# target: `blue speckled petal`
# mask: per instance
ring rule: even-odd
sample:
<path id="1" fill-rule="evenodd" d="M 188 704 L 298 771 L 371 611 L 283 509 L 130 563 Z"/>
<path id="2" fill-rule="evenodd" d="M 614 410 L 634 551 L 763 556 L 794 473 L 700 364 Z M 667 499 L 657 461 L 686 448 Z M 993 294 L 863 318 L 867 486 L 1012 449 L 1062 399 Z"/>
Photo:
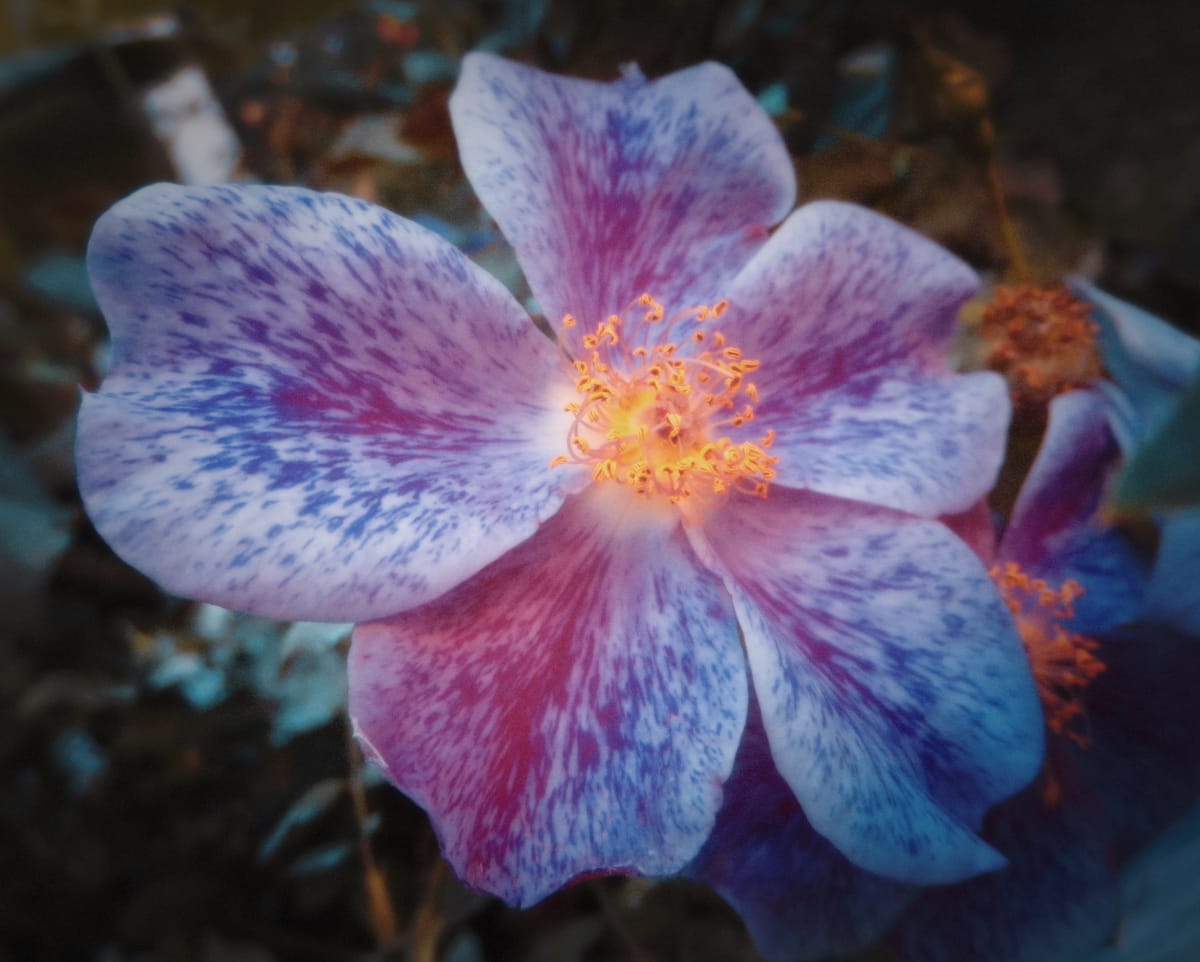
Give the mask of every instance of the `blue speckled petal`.
<path id="1" fill-rule="evenodd" d="M 896 367 L 883 376 L 861 374 L 818 395 L 795 400 L 792 407 L 781 407 L 765 399 L 753 423 L 760 433 L 769 427 L 777 432 L 771 453 L 777 456 L 778 484 L 866 502 L 929 517 L 964 512 L 984 496 L 993 485 L 1003 457 L 1010 406 L 1003 380 L 990 373 L 933 376 Z"/>
<path id="2" fill-rule="evenodd" d="M 1042 756 L 1043 720 L 1030 670 L 1010 615 L 975 554 L 943 525 L 864 505 L 801 492 L 773 489 L 769 498 L 731 501 L 707 520 L 701 555 L 725 575 L 743 631 L 754 685 L 775 761 L 814 828 L 857 865 L 896 880 L 923 884 L 954 881 L 999 866 L 1003 860 L 974 834 L 987 807 L 1022 788 L 1036 773 Z"/>
<path id="3" fill-rule="evenodd" d="M 785 222 L 729 289 L 730 308 L 719 324 L 731 343 L 762 363 L 752 376 L 762 400 L 756 405 L 755 432 L 774 429 L 780 483 L 930 516 L 964 511 L 988 492 L 1002 460 L 1009 415 L 1008 392 L 995 374 L 953 375 L 944 361 L 958 309 L 977 287 L 977 277 L 966 265 L 924 237 L 869 210 L 833 201 L 804 205 Z"/>
<path id="4" fill-rule="evenodd" d="M 554 76 L 485 54 L 468 54 L 450 108 L 464 166 L 477 193 L 514 247 L 542 309 L 553 324 L 570 311 L 586 330 L 645 291 L 662 300 L 669 312 L 723 297 L 733 276 L 765 240 L 767 227 L 783 218 L 794 202 L 795 178 L 791 159 L 772 121 L 727 68 L 711 62 L 649 82 L 635 74 L 608 85 Z"/>
<path id="5" fill-rule="evenodd" d="M 400 788 L 428 810 L 448 861 L 466 882 L 521 906 L 535 902 L 581 874 L 621 871 L 673 874 L 695 855 L 712 827 L 746 718 L 748 695 L 745 663 L 731 605 L 718 579 L 701 567 L 673 519 L 649 516 L 623 491 L 596 487 L 569 501 L 536 535 L 445 597 L 394 619 L 360 626 L 354 634 L 350 659 L 350 709 L 362 746 Z"/>
<path id="6" fill-rule="evenodd" d="M 804 962 L 852 952 L 879 937 L 921 890 L 874 875 L 854 866 L 810 826 L 788 784 L 780 776 L 771 757 L 758 709 L 752 704 L 750 718 L 712 835 L 683 874 L 711 885 L 740 914 L 760 952 L 774 962 Z"/>
<path id="7" fill-rule="evenodd" d="M 562 377 L 555 351 L 502 286 L 433 234 L 378 207 L 336 195 L 269 187 L 185 188 L 161 185 L 144 189 L 115 206 L 97 224 L 88 255 L 92 282 L 113 334 L 113 365 L 99 392 L 85 397 L 79 421 L 78 468 L 84 502 L 99 531 L 124 558 L 176 593 L 255 613 L 292 619 L 348 621 L 391 614 L 440 594 L 525 538 L 560 505 L 569 474 L 546 466 L 563 445 L 567 426 L 551 394 Z"/>

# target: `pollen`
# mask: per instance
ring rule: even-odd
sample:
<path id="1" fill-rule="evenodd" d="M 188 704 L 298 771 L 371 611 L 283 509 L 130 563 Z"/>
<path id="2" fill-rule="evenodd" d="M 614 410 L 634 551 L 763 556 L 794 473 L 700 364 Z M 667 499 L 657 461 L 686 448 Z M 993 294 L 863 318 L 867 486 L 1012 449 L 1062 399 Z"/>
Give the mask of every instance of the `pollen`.
<path id="1" fill-rule="evenodd" d="M 1090 307 L 1063 288 L 1040 288 L 1027 285 L 997 286 L 992 301 L 983 310 L 980 333 L 987 345 L 986 366 L 1006 376 L 1015 405 L 1026 410 L 1043 408 L 1056 395 L 1091 383 L 1100 375 L 1100 361 L 1096 341 L 1096 324 L 1089 318 Z"/>
<path id="2" fill-rule="evenodd" d="M 564 358 L 578 396 L 565 406 L 573 416 L 563 453 L 551 460 L 552 468 L 573 463 L 590 466 L 593 480 L 624 485 L 645 498 L 662 499 L 675 506 L 691 498 L 706 504 L 719 503 L 736 491 L 765 498 L 779 458 L 767 453 L 775 440 L 772 430 L 752 439 L 730 437 L 752 421 L 759 390 L 747 376 L 759 368 L 759 361 L 747 358 L 710 324 L 724 314 L 728 306 L 725 300 L 684 310 L 668 318 L 664 306 L 647 293 L 633 299 L 622 313 L 610 315 L 577 340 L 583 349 L 579 356 Z M 685 338 L 672 340 L 673 330 L 686 324 L 689 329 Z M 577 321 L 569 315 L 562 320 L 565 328 L 575 327 Z"/>
<path id="3" fill-rule="evenodd" d="M 993 567 L 989 572 L 1013 615 L 1027 654 L 1049 728 L 1053 733 L 1066 736 L 1081 747 L 1087 747 L 1090 739 L 1079 729 L 1084 717 L 1082 694 L 1090 683 L 1105 670 L 1105 664 L 1095 655 L 1099 647 L 1096 641 L 1069 629 L 1068 624 L 1074 617 L 1074 603 L 1085 591 L 1078 582 L 1069 579 L 1056 588 L 1042 578 L 1033 578 L 1016 563 L 1010 562 Z"/>

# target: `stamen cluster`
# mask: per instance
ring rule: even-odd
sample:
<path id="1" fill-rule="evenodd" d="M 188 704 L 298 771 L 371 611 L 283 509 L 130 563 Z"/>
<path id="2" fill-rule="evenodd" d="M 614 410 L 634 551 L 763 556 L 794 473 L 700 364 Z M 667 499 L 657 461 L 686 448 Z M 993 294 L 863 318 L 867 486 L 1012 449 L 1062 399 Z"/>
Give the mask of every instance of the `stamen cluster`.
<path id="1" fill-rule="evenodd" d="M 663 306 L 649 294 L 640 295 L 620 314 L 612 314 L 579 340 L 587 355 L 567 359 L 580 399 L 565 406 L 575 416 L 567 437 L 568 454 L 557 456 L 550 464 L 590 463 L 594 480 L 623 483 L 642 496 L 663 496 L 672 505 L 692 497 L 715 503 L 736 489 L 765 498 L 778 458 L 767 453 L 775 437 L 771 430 L 756 441 L 737 442 L 718 432 L 725 427 L 739 428 L 753 420 L 758 387 L 746 378 L 761 364 L 727 343 L 723 333 L 698 327 L 688 335 L 695 348 L 684 351 L 669 337 L 673 327 L 685 318 L 702 323 L 721 317 L 728 302 L 688 309 L 666 320 Z M 637 324 L 664 326 L 648 348 L 629 332 Z M 566 315 L 562 326 L 569 330 L 578 326 L 574 317 Z"/>
<path id="2" fill-rule="evenodd" d="M 1095 653 L 1099 646 L 1095 640 L 1069 630 L 1063 625 L 1074 617 L 1074 602 L 1086 590 L 1077 582 L 1070 578 L 1055 590 L 1045 579 L 1031 577 L 1015 562 L 994 566 L 989 572 L 1014 616 L 1028 656 L 1050 730 L 1056 734 L 1065 734 L 1081 747 L 1089 745 L 1089 738 L 1072 727 L 1084 712 L 1081 696 L 1087 685 L 1106 669 Z"/>
<path id="3" fill-rule="evenodd" d="M 1014 402 L 1023 409 L 1043 408 L 1056 395 L 1093 383 L 1100 373 L 1099 355 L 1095 340 L 1097 327 L 1089 316 L 1091 307 L 1062 288 L 1038 288 L 1027 285 L 998 287 L 982 315 L 981 335 L 988 346 L 985 362 L 989 368 L 1003 374 L 1009 382 Z"/>

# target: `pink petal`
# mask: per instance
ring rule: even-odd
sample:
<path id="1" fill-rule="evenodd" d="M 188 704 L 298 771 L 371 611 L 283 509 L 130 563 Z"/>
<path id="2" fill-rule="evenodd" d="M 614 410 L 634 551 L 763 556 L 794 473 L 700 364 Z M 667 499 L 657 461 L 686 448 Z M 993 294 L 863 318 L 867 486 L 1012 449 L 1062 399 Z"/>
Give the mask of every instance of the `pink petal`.
<path id="1" fill-rule="evenodd" d="M 350 666 L 350 707 L 362 745 L 398 786 L 429 811 L 447 859 L 469 884 L 525 906 L 582 874 L 623 871 L 674 873 L 693 857 L 711 830 L 747 715 L 745 665 L 732 610 L 720 582 L 699 564 L 676 525 L 651 517 L 621 492 L 592 489 L 570 502 L 532 538 L 444 597 L 397 618 L 358 627 L 353 639 Z"/>
<path id="2" fill-rule="evenodd" d="M 1004 535 L 1001 548 L 1004 559 L 1032 568 L 1038 567 L 1092 523 L 1100 506 L 1107 480 L 1117 464 L 1120 453 L 1108 425 L 1106 404 L 1101 396 L 1090 391 L 1074 391 L 1055 398 L 1050 405 L 1047 429 L 1036 459 L 1023 484 Z"/>
<path id="3" fill-rule="evenodd" d="M 996 523 L 986 500 L 982 499 L 966 511 L 952 515 L 943 516 L 938 519 L 966 543 L 985 565 L 990 567 L 995 561 L 997 550 L 997 538 Z"/>
<path id="4" fill-rule="evenodd" d="M 995 374 L 953 375 L 944 360 L 958 309 L 977 287 L 976 276 L 966 265 L 924 237 L 866 209 L 833 201 L 804 205 L 785 222 L 729 289 L 730 309 L 720 323 L 731 344 L 762 363 L 752 376 L 762 399 L 756 407 L 755 430 L 774 429 L 780 483 L 930 516 L 963 511 L 985 494 L 993 482 L 1003 455 L 1010 404 L 1002 381 Z"/>
<path id="5" fill-rule="evenodd" d="M 707 522 L 699 549 L 725 575 L 744 635 L 753 681 L 775 762 L 814 828 L 859 867 L 901 881 L 923 884 L 952 882 L 998 866 L 1004 861 L 974 834 L 987 807 L 1023 787 L 1036 773 L 1042 757 L 1043 721 L 1028 665 L 1009 613 L 974 553 L 941 524 L 812 494 L 775 489 L 767 500 L 731 501 Z"/>
<path id="6" fill-rule="evenodd" d="M 390 614 L 435 597 L 533 533 L 560 505 L 568 473 L 549 471 L 548 462 L 565 444 L 565 418 L 552 396 L 562 378 L 554 350 L 503 287 L 430 232 L 376 207 L 349 198 L 281 187 L 188 188 L 160 185 L 139 192 L 110 210 L 97 225 L 88 255 L 92 281 L 113 333 L 113 363 L 99 393 L 84 398 L 77 451 L 81 491 L 96 527 L 122 556 L 174 592 L 250 612 L 293 619 L 354 620 Z"/>
<path id="7" fill-rule="evenodd" d="M 732 278 L 764 241 L 767 227 L 781 219 L 794 203 L 795 179 L 791 160 L 771 120 L 726 67 L 709 62 L 648 83 L 637 73 L 609 85 L 555 76 L 479 53 L 467 55 L 450 107 L 464 167 L 477 193 L 516 250 L 540 306 L 553 324 L 570 311 L 587 329 L 646 291 L 674 310 L 722 298 Z"/>

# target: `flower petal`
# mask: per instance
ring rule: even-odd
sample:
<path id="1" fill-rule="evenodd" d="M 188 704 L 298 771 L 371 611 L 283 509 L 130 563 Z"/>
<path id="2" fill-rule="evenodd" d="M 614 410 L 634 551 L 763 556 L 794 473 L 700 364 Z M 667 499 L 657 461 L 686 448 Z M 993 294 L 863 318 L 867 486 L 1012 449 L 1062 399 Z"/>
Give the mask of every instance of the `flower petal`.
<path id="1" fill-rule="evenodd" d="M 350 671 L 351 713 L 363 745 L 401 789 L 429 811 L 449 863 L 469 883 L 522 906 L 535 902 L 582 873 L 617 871 L 671 874 L 693 857 L 711 829 L 745 721 L 748 691 L 735 618 L 720 582 L 698 563 L 675 523 L 648 518 L 624 493 L 591 490 L 572 500 L 532 538 L 444 598 L 391 620 L 360 626 L 353 637 Z"/>
<path id="2" fill-rule="evenodd" d="M 1054 803 L 1048 803 L 1039 784 L 989 814 L 984 835 L 1009 858 L 1009 865 L 994 873 L 951 886 L 930 889 L 905 916 L 893 935 L 904 959 L 914 962 L 1039 962 L 1082 959 L 1099 947 L 1115 927 L 1119 908 L 1119 887 L 1110 859 L 1103 825 L 1089 807 L 1085 785 Z"/>
<path id="3" fill-rule="evenodd" d="M 971 268 L 928 238 L 864 207 L 836 201 L 816 201 L 798 208 L 780 227 L 757 256 L 741 271 L 728 295 L 731 307 L 725 326 L 736 327 L 737 342 L 747 354 L 765 360 L 755 377 L 764 393 L 772 388 L 792 399 L 829 390 L 855 374 L 918 361 L 930 370 L 947 371 L 945 357 L 960 306 L 978 289 L 978 278 Z"/>
<path id="4" fill-rule="evenodd" d="M 945 525 L 970 547 L 985 565 L 990 566 L 995 562 L 997 547 L 997 538 L 996 523 L 986 499 L 982 499 L 964 512 L 939 517 L 939 521 Z"/>
<path id="5" fill-rule="evenodd" d="M 837 202 L 808 203 L 791 216 L 737 278 L 728 295 L 731 307 L 721 323 L 731 342 L 762 364 L 752 375 L 762 400 L 756 406 L 755 429 L 774 429 L 780 483 L 930 516 L 964 511 L 985 494 L 995 479 L 1003 454 L 1010 407 L 1002 380 L 989 372 L 957 377 L 949 371 L 945 358 L 958 309 L 977 287 L 977 277 L 966 265 L 924 237 L 864 208 Z"/>
<path id="6" fill-rule="evenodd" d="M 791 159 L 772 121 L 726 67 L 710 62 L 650 82 L 633 72 L 612 85 L 550 75 L 485 54 L 468 54 L 450 108 L 465 170 L 479 197 L 514 247 L 542 310 L 555 325 L 570 311 L 587 329 L 647 291 L 673 310 L 722 298 L 730 280 L 766 238 L 766 228 L 781 219 L 794 204 L 795 180 Z"/>
<path id="7" fill-rule="evenodd" d="M 117 552 L 172 591 L 240 610 L 290 619 L 356 620 L 390 614 L 436 596 L 528 536 L 560 505 L 567 476 L 546 467 L 567 433 L 549 386 L 561 379 L 555 350 L 504 289 L 434 234 L 374 206 L 335 195 L 269 187 L 187 188 L 161 185 L 140 191 L 111 209 L 98 223 L 88 255 L 93 285 L 113 332 L 113 365 L 99 393 L 83 399 L 77 453 L 81 490 L 95 525 Z"/>
<path id="8" fill-rule="evenodd" d="M 1107 405 L 1102 397 L 1090 391 L 1076 391 L 1056 397 L 1050 404 L 1048 425 L 1039 452 L 1021 489 L 999 549 L 1000 560 L 1016 562 L 1032 574 L 1043 577 L 1057 585 L 1072 578 L 1086 590 L 1076 602 L 1070 630 L 1089 635 L 1113 628 L 1136 617 L 1141 607 L 1147 568 L 1121 531 L 1101 518 L 1100 510 L 1106 484 L 1121 454 L 1107 421 Z"/>
<path id="9" fill-rule="evenodd" d="M 725 574 L 744 634 L 753 680 L 775 761 L 815 829 L 861 868 L 902 881 L 926 884 L 953 881 L 999 866 L 1003 860 L 973 834 L 986 808 L 1029 782 L 1042 759 L 1043 722 L 1030 671 L 1008 611 L 974 553 L 942 525 L 867 506 L 807 493 L 774 489 L 769 499 L 730 502 L 706 522 L 702 556 Z"/>
<path id="10" fill-rule="evenodd" d="M 1141 615 L 1145 620 L 1168 625 L 1180 632 L 1200 637 L 1200 588 L 1197 584 L 1197 574 L 1200 570 L 1200 509 L 1187 509 L 1168 513 L 1161 521 L 1161 536 L 1151 579 L 1148 586 Z"/>
<path id="11" fill-rule="evenodd" d="M 776 484 L 862 501 L 928 517 L 964 512 L 983 497 L 993 485 L 1003 458 L 1010 407 L 1004 381 L 991 373 L 933 376 L 894 368 L 885 378 L 869 374 L 853 378 L 822 394 L 795 400 L 793 407 L 782 407 L 765 395 L 753 421 L 760 435 L 768 427 L 776 432 L 772 453 L 778 457 Z"/>
<path id="12" fill-rule="evenodd" d="M 1105 400 L 1091 391 L 1073 391 L 1051 400 L 1047 428 L 1036 458 L 1017 498 L 1001 546 L 1005 559 L 1030 567 L 1039 565 L 1093 519 L 1099 506 L 1108 477 L 1120 454 L 1108 426 Z"/>
<path id="13" fill-rule="evenodd" d="M 759 713 L 752 700 L 750 718 L 712 835 L 683 874 L 711 885 L 739 912 L 760 952 L 776 962 L 796 962 L 852 952 L 878 937 L 916 896 L 919 890 L 858 869 L 812 829 L 787 783 L 780 777 L 772 759 Z"/>
<path id="14" fill-rule="evenodd" d="M 1076 752 L 1078 763 L 1088 774 L 1095 791 L 1094 805 L 1102 809 L 1113 834 L 1113 856 L 1122 861 L 1136 854 L 1150 839 L 1194 808 L 1200 792 L 1200 708 L 1196 696 L 1196 683 L 1200 675 L 1200 647 L 1196 637 L 1183 635 L 1157 625 L 1140 625 L 1100 636 L 1097 656 L 1107 667 L 1083 692 L 1089 748 Z"/>
<path id="15" fill-rule="evenodd" d="M 1072 278 L 1069 283 L 1074 293 L 1091 304 L 1093 317 L 1099 326 L 1098 339 L 1105 365 L 1129 399 L 1135 419 L 1134 440 L 1143 441 L 1165 418 L 1179 396 L 1200 369 L 1200 341 L 1140 308 L 1110 295 L 1080 278 Z"/>

